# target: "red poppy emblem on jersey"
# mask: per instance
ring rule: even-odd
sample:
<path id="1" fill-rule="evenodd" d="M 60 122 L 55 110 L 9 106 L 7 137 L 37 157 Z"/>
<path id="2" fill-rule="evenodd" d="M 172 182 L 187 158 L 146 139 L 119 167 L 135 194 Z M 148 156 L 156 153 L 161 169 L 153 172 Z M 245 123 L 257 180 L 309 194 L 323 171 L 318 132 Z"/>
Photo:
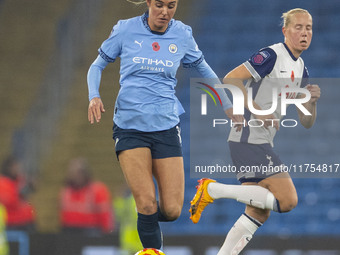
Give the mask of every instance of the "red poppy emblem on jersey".
<path id="1" fill-rule="evenodd" d="M 262 55 L 259 54 L 254 57 L 253 58 L 254 63 L 259 64 L 261 64 L 262 63 L 264 59 Z"/>
<path id="2" fill-rule="evenodd" d="M 152 45 L 154 51 L 159 51 L 160 50 L 160 46 L 159 46 L 158 42 L 154 42 Z"/>
<path id="3" fill-rule="evenodd" d="M 292 71 L 291 75 L 291 79 L 293 83 L 295 78 L 294 71 Z"/>

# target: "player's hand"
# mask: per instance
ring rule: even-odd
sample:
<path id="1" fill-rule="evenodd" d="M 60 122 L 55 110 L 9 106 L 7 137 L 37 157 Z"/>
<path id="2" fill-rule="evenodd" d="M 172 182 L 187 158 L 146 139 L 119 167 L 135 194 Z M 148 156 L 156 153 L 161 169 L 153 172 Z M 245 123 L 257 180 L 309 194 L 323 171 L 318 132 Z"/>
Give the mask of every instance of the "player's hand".
<path id="1" fill-rule="evenodd" d="M 263 121 L 263 124 L 264 128 L 268 129 L 270 127 L 274 127 L 278 132 L 279 128 L 279 122 L 280 120 L 276 118 L 273 114 L 268 114 L 270 115 L 255 115 L 255 118 Z"/>
<path id="2" fill-rule="evenodd" d="M 230 109 L 225 110 L 225 113 L 228 117 L 233 123 L 237 123 L 238 124 L 234 124 L 233 127 L 236 128 L 236 132 L 240 132 L 242 129 L 242 127 L 247 125 L 247 124 L 243 116 L 244 115 L 234 115 L 233 112 L 233 108 L 228 108 Z"/>
<path id="3" fill-rule="evenodd" d="M 95 120 L 98 124 L 100 122 L 101 118 L 101 114 L 105 112 L 104 106 L 101 99 L 102 98 L 96 97 L 90 101 L 88 109 L 88 119 L 91 124 L 93 124 Z"/>
<path id="4" fill-rule="evenodd" d="M 309 102 L 313 104 L 315 104 L 318 100 L 320 98 L 321 92 L 320 87 L 317 85 L 307 85 L 306 88 L 310 93 L 311 94 L 311 98 Z"/>

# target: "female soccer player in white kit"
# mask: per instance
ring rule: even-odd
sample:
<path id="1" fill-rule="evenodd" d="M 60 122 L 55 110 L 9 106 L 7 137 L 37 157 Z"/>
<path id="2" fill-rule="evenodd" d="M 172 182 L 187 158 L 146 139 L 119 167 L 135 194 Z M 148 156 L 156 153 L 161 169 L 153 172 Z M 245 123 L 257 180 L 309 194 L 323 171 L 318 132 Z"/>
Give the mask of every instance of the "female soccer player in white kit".
<path id="1" fill-rule="evenodd" d="M 141 16 L 119 21 L 114 27 L 108 39 L 103 42 L 99 50 L 99 55 L 90 68 L 88 74 L 89 103 L 88 116 L 90 123 L 99 122 L 101 118 L 101 113 L 105 111 L 99 93 L 99 88 L 102 70 L 111 62 L 120 56 L 120 89 L 115 103 L 113 137 L 115 141 L 115 150 L 125 177 L 135 199 L 138 213 L 137 227 L 142 244 L 146 248 L 160 248 L 163 243 L 158 221 L 172 221 L 178 218 L 181 212 L 184 198 L 184 174 L 179 123 L 179 115 L 185 111 L 175 95 L 176 73 L 181 61 L 184 67 L 194 67 L 204 78 L 218 78 L 206 62 L 193 37 L 191 28 L 179 21 L 173 19 L 179 0 L 146 0 L 148 11 Z M 220 89 L 219 93 L 222 98 L 223 108 L 228 116 L 232 117 L 231 103 L 224 91 Z M 157 200 L 153 177 L 157 180 L 159 195 L 159 204 Z"/>
<path id="2" fill-rule="evenodd" d="M 231 255 L 239 254 L 248 243 L 257 229 L 268 219 L 271 210 L 278 212 L 288 212 L 296 206 L 298 201 L 296 190 L 291 178 L 288 173 L 280 172 L 240 172 L 241 166 L 264 166 L 279 167 L 283 165 L 280 159 L 272 149 L 273 139 L 278 129 L 278 121 L 282 118 L 280 106 L 272 114 L 264 116 L 252 114 L 246 104 L 244 117 L 246 121 L 260 119 L 264 125 L 260 127 L 245 126 L 240 133 L 235 129 L 231 129 L 228 141 L 232 159 L 234 164 L 239 170 L 237 177 L 242 185 L 227 185 L 219 183 L 211 179 L 201 179 L 197 188 L 197 192 L 191 203 L 191 218 L 194 223 L 198 222 L 205 207 L 216 199 L 223 198 L 234 199 L 247 205 L 245 211 L 230 230 L 223 245 L 217 255 Z M 314 124 L 316 117 L 316 105 L 320 95 L 320 88 L 316 85 L 308 85 L 304 82 L 308 76 L 308 72 L 300 55 L 309 47 L 312 37 L 312 17 L 309 12 L 303 9 L 293 9 L 283 14 L 283 24 L 282 31 L 285 38 L 284 43 L 280 43 L 261 49 L 248 60 L 227 74 L 223 81 L 226 85 L 231 83 L 241 89 L 246 98 L 251 87 L 254 107 L 259 110 L 266 109 L 271 106 L 273 101 L 272 90 L 274 86 L 281 88 L 296 88 L 305 87 L 311 95 L 311 99 L 303 105 L 312 115 L 305 115 L 298 108 L 298 113 L 301 124 L 308 129 Z M 285 94 L 277 93 L 279 102 L 282 96 L 289 98 L 295 98 L 294 93 Z M 242 84 L 247 81 L 246 86 Z"/>

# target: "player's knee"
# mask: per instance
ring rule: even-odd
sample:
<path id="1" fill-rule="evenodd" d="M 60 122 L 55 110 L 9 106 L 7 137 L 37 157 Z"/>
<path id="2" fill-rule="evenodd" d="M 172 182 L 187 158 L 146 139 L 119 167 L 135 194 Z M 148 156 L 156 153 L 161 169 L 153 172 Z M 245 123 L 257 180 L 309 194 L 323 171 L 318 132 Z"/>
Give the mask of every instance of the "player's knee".
<path id="1" fill-rule="evenodd" d="M 171 206 L 168 206 L 163 213 L 167 220 L 172 221 L 176 220 L 180 215 L 181 213 L 181 208 L 182 210 L 181 206 L 175 205 Z"/>
<path id="2" fill-rule="evenodd" d="M 139 214 L 140 213 L 147 215 L 154 214 L 156 211 L 157 213 L 157 203 L 156 199 L 152 198 L 145 197 L 141 197 L 136 199 L 136 203 Z"/>
<path id="3" fill-rule="evenodd" d="M 297 206 L 298 202 L 298 197 L 296 193 L 286 196 L 284 200 L 280 201 L 279 202 L 281 212 L 288 212 L 292 210 Z"/>

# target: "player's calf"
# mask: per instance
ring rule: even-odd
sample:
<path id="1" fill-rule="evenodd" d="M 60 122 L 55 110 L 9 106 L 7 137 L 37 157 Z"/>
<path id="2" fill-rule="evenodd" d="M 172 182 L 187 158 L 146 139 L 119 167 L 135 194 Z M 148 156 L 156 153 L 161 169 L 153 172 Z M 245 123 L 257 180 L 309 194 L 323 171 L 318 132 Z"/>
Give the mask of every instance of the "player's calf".
<path id="1" fill-rule="evenodd" d="M 262 224 L 269 218 L 271 210 L 267 209 L 262 209 L 250 206 L 247 205 L 245 211 L 246 214 L 257 220 Z"/>

